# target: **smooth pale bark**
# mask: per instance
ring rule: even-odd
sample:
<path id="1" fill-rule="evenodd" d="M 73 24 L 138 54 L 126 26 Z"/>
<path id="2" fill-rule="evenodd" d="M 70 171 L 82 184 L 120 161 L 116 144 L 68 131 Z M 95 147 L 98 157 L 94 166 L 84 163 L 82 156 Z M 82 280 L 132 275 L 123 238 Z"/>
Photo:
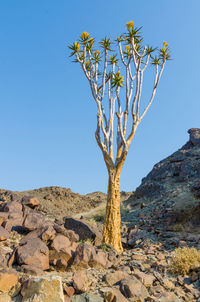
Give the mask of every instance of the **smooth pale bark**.
<path id="1" fill-rule="evenodd" d="M 107 202 L 105 220 L 104 222 L 103 241 L 105 243 L 113 246 L 115 250 L 119 252 L 120 254 L 123 250 L 121 240 L 121 225 L 120 204 L 120 175 L 121 171 L 116 171 L 116 169 L 114 169 L 109 171 L 108 191 L 107 198 Z"/>

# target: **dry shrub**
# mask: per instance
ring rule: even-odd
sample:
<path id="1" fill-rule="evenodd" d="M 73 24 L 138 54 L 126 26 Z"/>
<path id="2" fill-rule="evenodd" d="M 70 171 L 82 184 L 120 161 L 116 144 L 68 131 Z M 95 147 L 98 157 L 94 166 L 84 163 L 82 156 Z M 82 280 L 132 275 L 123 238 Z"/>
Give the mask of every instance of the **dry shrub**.
<path id="1" fill-rule="evenodd" d="M 176 232 L 183 232 L 185 230 L 183 225 L 179 223 L 180 224 L 177 224 L 173 225 L 173 231 Z"/>
<path id="2" fill-rule="evenodd" d="M 192 247 L 192 248 L 185 247 L 183 248 L 179 248 L 175 249 L 174 253 L 173 253 L 171 262 L 169 266 L 169 269 L 171 273 L 175 274 L 184 275 L 188 273 L 191 270 L 197 269 L 200 265 L 200 253 L 196 248 Z"/>

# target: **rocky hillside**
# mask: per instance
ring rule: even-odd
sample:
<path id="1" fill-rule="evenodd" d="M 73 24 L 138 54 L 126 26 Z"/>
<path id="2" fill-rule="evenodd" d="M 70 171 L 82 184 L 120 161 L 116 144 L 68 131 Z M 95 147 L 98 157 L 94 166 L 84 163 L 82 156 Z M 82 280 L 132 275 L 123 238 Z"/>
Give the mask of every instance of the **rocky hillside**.
<path id="1" fill-rule="evenodd" d="M 151 215 L 154 210 L 165 211 L 160 214 L 160 218 L 162 218 L 169 223 L 182 222 L 186 222 L 191 221 L 195 224 L 199 224 L 200 220 L 200 129 L 193 128 L 187 131 L 190 136 L 188 142 L 180 149 L 165 159 L 155 165 L 148 175 L 142 179 L 142 183 L 130 197 L 127 203 L 128 204 L 132 214 L 128 217 L 129 220 L 131 216 L 137 216 L 138 212 Z"/>

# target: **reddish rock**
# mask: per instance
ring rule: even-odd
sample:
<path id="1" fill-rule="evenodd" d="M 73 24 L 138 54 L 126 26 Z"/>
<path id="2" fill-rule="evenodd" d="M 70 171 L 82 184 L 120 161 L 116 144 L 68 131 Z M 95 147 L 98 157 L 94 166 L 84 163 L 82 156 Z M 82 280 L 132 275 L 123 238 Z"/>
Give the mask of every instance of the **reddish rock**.
<path id="1" fill-rule="evenodd" d="M 8 231 L 1 226 L 0 227 L 0 241 L 2 241 L 8 239 L 10 234 L 9 233 Z"/>
<path id="2" fill-rule="evenodd" d="M 10 248 L 5 246 L 1 246 L 3 247 L 0 247 L 0 266 L 3 267 L 7 267 L 8 265 L 9 258 L 10 258 L 13 252 L 14 251 Z"/>
<path id="3" fill-rule="evenodd" d="M 70 296 L 70 298 L 74 295 L 75 291 L 73 287 L 71 286 L 66 286 L 65 288 L 64 286 L 64 291 L 69 298 Z"/>
<path id="4" fill-rule="evenodd" d="M 67 266 L 72 258 L 77 247 L 77 244 L 74 242 L 70 242 L 70 240 L 66 237 L 60 234 L 58 234 L 54 239 L 51 245 L 50 254 L 50 262 L 55 264 L 62 265 L 63 268 L 64 262 L 60 260 L 64 260 Z M 60 262 L 58 261 L 59 259 L 60 261 Z"/>
<path id="5" fill-rule="evenodd" d="M 127 298 L 136 299 L 136 301 L 138 300 L 142 302 L 149 296 L 148 292 L 144 285 L 135 277 L 134 276 L 132 277 L 121 280 L 120 285 L 120 290 L 125 297 Z"/>
<path id="6" fill-rule="evenodd" d="M 22 212 L 22 205 L 18 202 L 14 201 L 10 201 L 12 202 L 5 203 L 2 209 L 3 212 L 7 212 L 11 213 L 18 212 Z"/>
<path id="7" fill-rule="evenodd" d="M 133 274 L 133 276 L 134 276 L 142 282 L 145 286 L 146 287 L 148 288 L 151 287 L 153 283 L 156 279 L 153 275 L 149 274 L 146 274 L 138 270 L 135 270 Z"/>
<path id="8" fill-rule="evenodd" d="M 7 212 L 0 212 L 0 225 L 2 225 L 2 223 L 8 219 L 9 213 Z"/>
<path id="9" fill-rule="evenodd" d="M 26 265 L 35 265 L 42 269 L 43 270 L 47 270 L 49 267 L 49 252 L 48 247 L 38 238 L 36 238 L 29 241 L 24 245 L 17 248 L 17 253 L 16 255 L 18 264 L 21 265 L 25 264 Z"/>
<path id="10" fill-rule="evenodd" d="M 105 293 L 104 298 L 104 302 L 128 302 L 129 300 L 128 301 L 120 291 L 119 289 L 115 288 L 112 289 L 112 290 Z"/>
<path id="11" fill-rule="evenodd" d="M 55 223 L 54 224 L 54 228 L 56 231 L 56 232 L 61 234 L 68 238 L 71 242 L 78 242 L 79 240 L 80 239 L 78 234 L 77 234 L 72 230 L 68 230 L 63 226 L 65 225 L 59 225 Z"/>
<path id="12" fill-rule="evenodd" d="M 101 250 L 96 249 L 95 247 L 87 244 L 80 244 L 77 248 L 75 252 L 74 260 L 73 265 L 74 267 L 82 269 L 86 269 L 90 267 L 100 268 L 104 267 L 108 267 L 111 265 L 107 258 L 107 257 L 106 253 Z"/>
<path id="13" fill-rule="evenodd" d="M 45 226 L 30 232 L 25 236 L 21 239 L 20 244 L 21 246 L 30 240 L 31 240 L 35 238 L 40 238 L 42 241 L 47 242 L 50 240 L 53 240 L 55 238 L 56 232 L 53 227 L 52 225 L 48 225 L 46 226 Z"/>
<path id="14" fill-rule="evenodd" d="M 109 286 L 113 286 L 116 283 L 125 278 L 129 276 L 127 273 L 120 271 L 114 271 L 116 272 L 107 273 L 104 277 L 104 279 Z"/>
<path id="15" fill-rule="evenodd" d="M 45 217 L 39 213 L 35 212 L 30 212 L 25 218 L 24 223 L 23 221 L 23 226 L 26 230 L 31 231 L 32 231 L 39 228 L 43 227 L 45 223 Z"/>
<path id="16" fill-rule="evenodd" d="M 21 268 L 24 272 L 30 275 L 41 275 L 43 273 L 43 269 L 42 271 L 41 266 L 39 267 L 33 264 L 29 264 L 31 265 L 22 265 Z"/>
<path id="17" fill-rule="evenodd" d="M 30 196 L 24 196 L 21 200 L 21 202 L 22 204 L 30 207 L 33 208 L 37 207 L 40 203 L 38 199 L 36 197 Z"/>
<path id="18" fill-rule="evenodd" d="M 77 293 L 86 292 L 88 291 L 88 278 L 85 272 L 86 271 L 76 271 L 73 276 L 73 286 L 75 289 Z"/>

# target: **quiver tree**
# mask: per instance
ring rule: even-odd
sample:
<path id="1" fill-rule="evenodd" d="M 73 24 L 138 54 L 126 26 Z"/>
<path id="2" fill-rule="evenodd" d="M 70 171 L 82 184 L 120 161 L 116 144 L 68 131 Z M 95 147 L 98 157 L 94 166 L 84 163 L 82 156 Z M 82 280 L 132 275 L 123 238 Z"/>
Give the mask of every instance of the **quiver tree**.
<path id="1" fill-rule="evenodd" d="M 121 223 L 120 208 L 120 176 L 123 165 L 129 150 L 130 144 L 135 134 L 137 128 L 147 112 L 153 101 L 166 61 L 170 59 L 168 44 L 164 40 L 162 48 L 158 49 L 148 46 L 142 46 L 142 37 L 140 32 L 141 28 L 135 28 L 132 20 L 126 24 L 127 28 L 127 32 L 116 38 L 116 52 L 113 52 L 113 44 L 109 38 L 102 39 L 96 48 L 94 38 L 91 38 L 87 32 L 83 32 L 80 37 L 79 41 L 69 46 L 72 51 L 71 56 L 75 57 L 75 62 L 79 63 L 87 79 L 88 79 L 92 94 L 97 106 L 97 126 L 95 134 L 97 143 L 102 152 L 107 169 L 109 178 L 108 185 L 107 204 L 104 224 L 103 239 L 104 243 L 112 245 L 118 252 L 122 251 L 120 228 Z M 142 113 L 140 107 L 144 73 L 147 68 L 149 63 L 155 67 L 155 72 L 152 92 L 145 104 Z M 153 54 L 157 51 L 157 55 Z"/>

